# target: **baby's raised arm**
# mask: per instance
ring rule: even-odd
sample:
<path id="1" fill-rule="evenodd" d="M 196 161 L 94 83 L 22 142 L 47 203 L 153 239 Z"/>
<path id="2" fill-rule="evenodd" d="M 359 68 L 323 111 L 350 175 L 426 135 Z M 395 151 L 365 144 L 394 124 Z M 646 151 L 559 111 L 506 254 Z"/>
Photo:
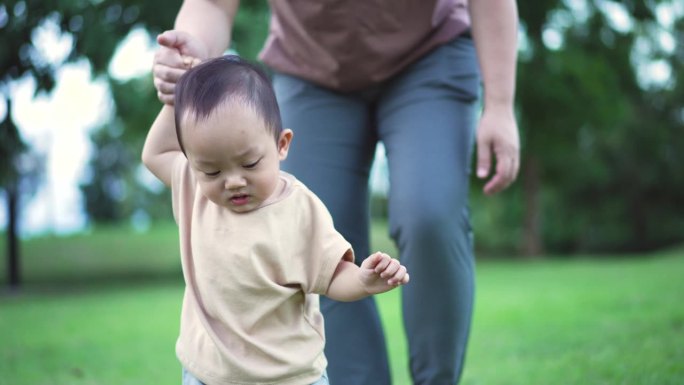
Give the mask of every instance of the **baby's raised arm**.
<path id="1" fill-rule="evenodd" d="M 144 146 L 142 153 L 142 161 L 149 170 L 166 185 L 170 187 L 172 172 L 173 160 L 181 153 L 181 149 L 177 139 L 175 128 L 174 109 L 172 106 L 164 105 L 149 131 Z"/>
<path id="2" fill-rule="evenodd" d="M 360 267 L 346 260 L 341 260 L 330 284 L 327 291 L 326 296 L 339 301 L 354 301 L 370 295 L 382 293 L 390 290 L 409 282 L 409 275 L 405 266 L 401 265 L 399 261 L 384 253 L 376 252 L 364 260 Z"/>

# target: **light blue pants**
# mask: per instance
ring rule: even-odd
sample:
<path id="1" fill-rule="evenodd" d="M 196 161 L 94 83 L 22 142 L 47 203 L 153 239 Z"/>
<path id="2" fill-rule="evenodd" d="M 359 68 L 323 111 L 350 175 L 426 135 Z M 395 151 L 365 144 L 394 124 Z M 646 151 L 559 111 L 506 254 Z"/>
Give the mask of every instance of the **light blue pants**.
<path id="1" fill-rule="evenodd" d="M 393 78 L 377 86 L 356 92 L 338 93 L 291 76 L 275 73 L 274 84 L 285 127 L 293 129 L 294 137 L 284 168 L 302 181 L 320 197 L 332 214 L 336 227 L 353 245 L 358 263 L 369 255 L 369 199 L 368 178 L 377 142 L 382 141 L 386 149 L 390 176 L 389 208 L 390 234 L 398 246 L 401 260 L 408 268 L 412 281 L 402 289 L 403 314 L 410 355 L 410 369 L 415 385 L 454 385 L 460 380 L 471 320 L 474 290 L 473 242 L 468 209 L 468 183 L 480 87 L 480 78 L 473 42 L 469 37 L 460 37 L 430 53 Z M 329 361 L 328 371 L 332 385 L 387 385 L 391 384 L 384 338 L 374 300 L 370 298 L 352 303 L 341 303 L 322 297 L 321 307 L 325 318 L 327 340 L 325 353 Z M 392 339 L 405 337 L 392 334 Z"/>
<path id="2" fill-rule="evenodd" d="M 206 385 L 198 379 L 184 368 L 182 370 L 182 385 Z M 324 370 L 322 377 L 318 381 L 310 385 L 329 385 L 327 373 Z"/>

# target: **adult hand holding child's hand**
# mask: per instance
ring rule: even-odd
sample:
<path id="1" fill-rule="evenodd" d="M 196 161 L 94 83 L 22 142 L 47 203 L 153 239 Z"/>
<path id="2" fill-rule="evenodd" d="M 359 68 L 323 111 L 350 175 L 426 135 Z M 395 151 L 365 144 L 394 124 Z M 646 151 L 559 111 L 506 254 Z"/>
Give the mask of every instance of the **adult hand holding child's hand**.
<path id="1" fill-rule="evenodd" d="M 158 35 L 157 40 L 160 46 L 155 54 L 153 68 L 154 85 L 157 90 L 158 98 L 165 104 L 173 105 L 175 88 L 178 79 L 189 69 L 208 57 L 208 49 L 202 42 L 186 32 L 175 30 L 170 30 Z"/>

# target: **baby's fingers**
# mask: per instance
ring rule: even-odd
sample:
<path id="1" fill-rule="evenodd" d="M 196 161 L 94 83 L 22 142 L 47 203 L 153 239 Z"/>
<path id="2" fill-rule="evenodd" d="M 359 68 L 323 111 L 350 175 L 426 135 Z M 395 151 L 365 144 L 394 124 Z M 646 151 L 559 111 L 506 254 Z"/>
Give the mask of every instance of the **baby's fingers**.
<path id="1" fill-rule="evenodd" d="M 390 258 L 389 262 L 383 271 L 379 272 L 381 278 L 389 278 L 395 275 L 399 270 L 401 266 L 398 260 Z"/>
<path id="2" fill-rule="evenodd" d="M 398 270 L 388 281 L 388 285 L 392 286 L 396 286 L 403 285 L 408 283 L 410 279 L 409 275 L 405 266 L 401 265 L 400 265 Z"/>
<path id="3" fill-rule="evenodd" d="M 376 274 L 380 274 L 385 271 L 392 261 L 392 258 L 387 254 L 380 252 L 378 252 L 373 255 L 374 259 L 374 265 L 373 269 Z"/>

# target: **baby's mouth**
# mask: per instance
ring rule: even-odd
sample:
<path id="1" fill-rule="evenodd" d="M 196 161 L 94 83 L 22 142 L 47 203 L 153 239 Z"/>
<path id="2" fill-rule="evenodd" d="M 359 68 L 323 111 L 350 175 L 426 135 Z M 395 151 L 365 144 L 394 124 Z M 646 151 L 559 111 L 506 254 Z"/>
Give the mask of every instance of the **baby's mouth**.
<path id="1" fill-rule="evenodd" d="M 232 204 L 237 205 L 243 205 L 247 203 L 249 199 L 249 195 L 245 194 L 238 194 L 231 196 L 230 200 Z"/>

